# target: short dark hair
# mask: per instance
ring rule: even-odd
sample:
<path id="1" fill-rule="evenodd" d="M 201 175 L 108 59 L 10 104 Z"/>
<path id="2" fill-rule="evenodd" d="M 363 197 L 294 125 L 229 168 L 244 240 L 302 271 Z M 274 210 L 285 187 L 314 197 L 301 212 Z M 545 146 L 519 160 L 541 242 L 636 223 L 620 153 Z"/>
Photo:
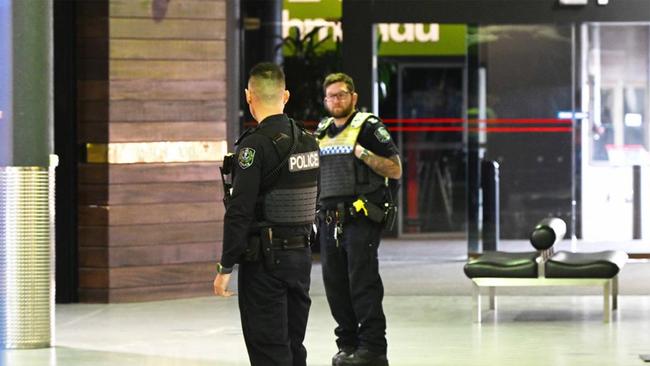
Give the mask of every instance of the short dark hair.
<path id="1" fill-rule="evenodd" d="M 328 75 L 325 79 L 323 83 L 323 92 L 326 92 L 326 89 L 331 85 L 338 82 L 342 82 L 345 83 L 351 93 L 355 91 L 354 82 L 352 78 L 348 75 L 344 73 L 338 72 L 340 73 L 332 73 Z"/>
<path id="2" fill-rule="evenodd" d="M 264 62 L 256 65 L 250 70 L 248 83 L 252 93 L 253 91 L 263 102 L 274 102 L 280 98 L 286 86 L 285 75 L 281 67 L 276 64 L 268 62 Z"/>
<path id="3" fill-rule="evenodd" d="M 249 79 L 257 79 L 264 80 L 276 83 L 280 86 L 285 87 L 285 76 L 284 72 L 281 67 L 276 64 L 269 62 L 263 62 L 255 65 L 250 71 L 249 75 Z"/>

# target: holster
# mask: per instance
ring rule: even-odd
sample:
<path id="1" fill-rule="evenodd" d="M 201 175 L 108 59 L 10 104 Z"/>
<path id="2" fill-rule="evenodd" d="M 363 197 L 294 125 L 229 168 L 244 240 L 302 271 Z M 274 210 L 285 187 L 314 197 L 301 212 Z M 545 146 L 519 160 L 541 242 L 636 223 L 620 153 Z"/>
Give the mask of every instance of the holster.
<path id="1" fill-rule="evenodd" d="M 232 175 L 234 160 L 234 155 L 231 153 L 224 155 L 223 164 L 220 168 L 221 178 L 222 176 L 223 192 L 223 201 L 226 208 L 228 207 L 228 203 L 231 196 L 232 180 Z"/>
<path id="2" fill-rule="evenodd" d="M 391 203 L 387 203 L 386 205 L 385 214 L 385 218 L 384 229 L 388 231 L 392 231 L 394 227 L 396 221 L 397 215 L 397 207 L 395 204 Z"/>
<path id="3" fill-rule="evenodd" d="M 367 216 L 369 220 L 374 221 L 372 222 L 380 223 L 384 222 L 385 214 L 383 209 L 379 206 L 371 202 L 366 200 L 365 202 L 365 206 L 368 212 Z"/>
<path id="4" fill-rule="evenodd" d="M 317 245 L 320 241 L 320 219 L 318 213 L 317 213 L 316 217 L 315 222 L 312 226 L 309 237 L 309 246 L 312 246 Z"/>
<path id="5" fill-rule="evenodd" d="M 351 212 L 353 216 L 366 216 L 370 220 L 374 222 L 383 224 L 384 228 L 389 231 L 393 229 L 394 224 L 396 220 L 397 212 L 397 206 L 390 202 L 384 203 L 384 208 L 368 200 L 363 196 L 358 197 L 364 202 L 364 205 L 367 211 L 367 215 L 363 212 L 358 212 L 351 208 Z"/>
<path id="6" fill-rule="evenodd" d="M 363 196 L 359 196 L 359 200 L 363 201 L 363 205 L 365 210 L 356 211 L 354 207 L 350 205 L 350 213 L 352 217 L 356 217 L 365 216 L 371 221 L 376 223 L 380 223 L 384 222 L 385 214 L 383 208 L 375 204 L 362 195 Z"/>
<path id="7" fill-rule="evenodd" d="M 275 267 L 275 259 L 274 252 L 272 246 L 273 233 L 272 228 L 261 228 L 259 239 L 260 239 L 260 246 L 262 251 L 262 255 L 263 263 L 267 271 L 272 271 Z"/>

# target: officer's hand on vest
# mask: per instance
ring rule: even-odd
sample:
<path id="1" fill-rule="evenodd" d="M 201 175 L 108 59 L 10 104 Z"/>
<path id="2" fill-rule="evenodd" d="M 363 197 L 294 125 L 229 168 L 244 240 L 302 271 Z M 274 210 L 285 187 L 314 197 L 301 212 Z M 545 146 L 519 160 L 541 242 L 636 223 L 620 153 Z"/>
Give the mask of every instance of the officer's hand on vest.
<path id="1" fill-rule="evenodd" d="M 369 151 L 361 145 L 357 143 L 356 145 L 355 143 L 354 153 L 357 158 L 363 161 L 367 157 L 369 156 Z"/>
<path id="2" fill-rule="evenodd" d="M 227 290 L 227 289 L 231 274 L 223 274 L 221 273 L 216 275 L 213 285 L 214 287 L 214 294 L 218 296 L 229 297 L 235 294 L 232 292 Z"/>

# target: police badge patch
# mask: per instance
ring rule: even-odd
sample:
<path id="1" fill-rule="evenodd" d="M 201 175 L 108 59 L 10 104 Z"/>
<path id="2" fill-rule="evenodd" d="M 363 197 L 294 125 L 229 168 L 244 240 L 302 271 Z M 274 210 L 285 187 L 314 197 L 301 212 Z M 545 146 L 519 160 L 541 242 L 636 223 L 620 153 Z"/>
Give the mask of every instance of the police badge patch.
<path id="1" fill-rule="evenodd" d="M 239 152 L 238 159 L 239 166 L 243 169 L 246 169 L 252 165 L 254 161 L 255 151 L 254 149 L 246 147 L 247 148 L 244 148 Z"/>
<path id="2" fill-rule="evenodd" d="M 374 133 L 379 142 L 384 143 L 388 143 L 386 142 L 390 141 L 391 137 L 389 133 L 386 129 L 385 127 L 380 127 Z"/>

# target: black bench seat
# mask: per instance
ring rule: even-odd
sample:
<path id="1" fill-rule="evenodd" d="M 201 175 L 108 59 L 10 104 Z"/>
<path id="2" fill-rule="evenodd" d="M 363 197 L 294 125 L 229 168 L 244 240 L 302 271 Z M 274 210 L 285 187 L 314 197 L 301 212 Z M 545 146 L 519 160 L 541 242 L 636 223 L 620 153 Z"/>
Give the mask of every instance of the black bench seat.
<path id="1" fill-rule="evenodd" d="M 468 263 L 464 268 L 465 275 L 470 278 L 487 277 L 518 278 L 534 278 L 538 277 L 538 272 L 536 259 L 539 255 L 538 252 L 512 252 L 490 251 L 476 258 L 470 259 Z"/>
<path id="2" fill-rule="evenodd" d="M 476 322 L 481 322 L 481 288 L 489 288 L 490 310 L 496 310 L 496 287 L 559 286 L 603 286 L 604 321 L 609 322 L 611 318 L 611 309 L 617 309 L 618 275 L 628 259 L 628 255 L 621 251 L 605 251 L 585 253 L 578 253 L 563 251 L 553 253 L 552 246 L 564 237 L 566 226 L 562 219 L 550 218 L 541 221 L 531 235 L 531 244 L 539 251 L 533 252 L 509 252 L 495 251 L 487 252 L 476 258 L 470 259 L 464 267 L 465 274 L 473 281 L 474 291 L 474 313 Z"/>
<path id="3" fill-rule="evenodd" d="M 583 253 L 577 253 L 565 251 L 561 251 L 557 252 L 546 261 L 545 272 L 545 277 L 550 278 L 613 278 L 618 274 L 627 261 L 628 256 L 624 251 L 606 251 Z"/>

